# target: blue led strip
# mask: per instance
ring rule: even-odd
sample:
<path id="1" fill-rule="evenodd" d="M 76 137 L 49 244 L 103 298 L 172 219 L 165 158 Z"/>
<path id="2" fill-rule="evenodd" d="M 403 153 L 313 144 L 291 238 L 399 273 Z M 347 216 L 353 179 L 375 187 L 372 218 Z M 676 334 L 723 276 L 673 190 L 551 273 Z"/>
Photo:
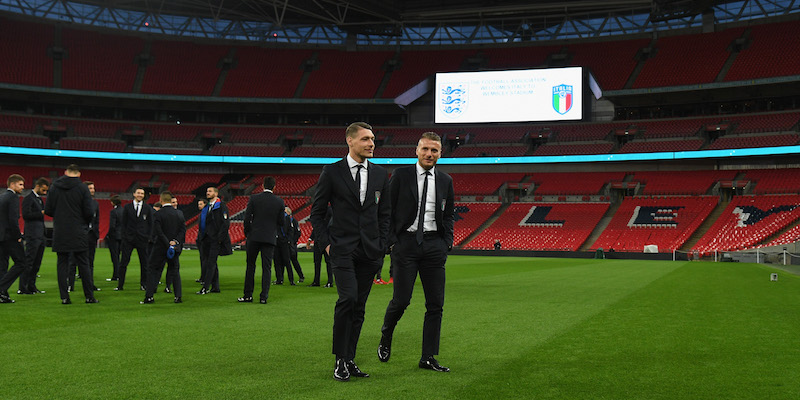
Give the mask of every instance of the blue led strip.
<path id="1" fill-rule="evenodd" d="M 559 156 L 482 157 L 441 158 L 438 164 L 457 165 L 539 164 L 603 162 L 650 161 L 663 161 L 714 158 L 787 155 L 800 154 L 800 146 L 790 146 L 674 152 L 581 155 Z M 0 154 L 31 156 L 109 160 L 203 163 L 252 164 L 322 165 L 329 164 L 339 160 L 341 158 L 321 157 L 274 157 L 183 155 L 143 153 L 129 153 L 65 150 L 34 148 L 0 146 Z M 396 165 L 404 165 L 414 163 L 416 158 L 381 158 L 377 157 L 371 160 L 377 164 Z M 346 155 L 347 149 L 342 146 L 342 158 Z"/>

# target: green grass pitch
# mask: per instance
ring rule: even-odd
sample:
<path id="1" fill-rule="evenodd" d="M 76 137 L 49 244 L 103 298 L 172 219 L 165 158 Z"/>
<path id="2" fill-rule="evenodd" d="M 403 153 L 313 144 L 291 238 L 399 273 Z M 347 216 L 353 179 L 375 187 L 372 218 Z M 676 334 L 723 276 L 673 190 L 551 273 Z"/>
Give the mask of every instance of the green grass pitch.
<path id="1" fill-rule="evenodd" d="M 98 250 L 95 275 L 100 304 L 84 305 L 80 286 L 69 307 L 60 304 L 55 278 L 55 256 L 47 250 L 38 285 L 47 294 L 16 296 L 16 282 L 10 291 L 17 304 L 0 304 L 0 391 L 5 399 L 195 399 L 346 399 L 477 398 L 588 399 L 800 399 L 800 276 L 755 264 L 451 256 L 447 265 L 447 288 L 439 361 L 453 370 L 447 374 L 419 369 L 424 300 L 418 281 L 412 303 L 396 330 L 390 362 L 379 363 L 376 354 L 383 314 L 391 295 L 392 285 L 374 285 L 355 362 L 372 377 L 343 383 L 332 379 L 331 332 L 336 290 L 306 286 L 314 276 L 310 253 L 300 253 L 307 281 L 296 287 L 273 285 L 268 305 L 236 303 L 243 286 L 244 252 L 220 259 L 221 293 L 197 296 L 199 271 L 198 253 L 189 250 L 182 255 L 183 304 L 172 304 L 172 296 L 159 291 L 154 305 L 139 305 L 144 293 L 135 289 L 138 278 L 138 263 L 131 264 L 126 292 L 113 292 L 107 250 Z M 769 280 L 771 272 L 780 275 L 777 283 Z"/>

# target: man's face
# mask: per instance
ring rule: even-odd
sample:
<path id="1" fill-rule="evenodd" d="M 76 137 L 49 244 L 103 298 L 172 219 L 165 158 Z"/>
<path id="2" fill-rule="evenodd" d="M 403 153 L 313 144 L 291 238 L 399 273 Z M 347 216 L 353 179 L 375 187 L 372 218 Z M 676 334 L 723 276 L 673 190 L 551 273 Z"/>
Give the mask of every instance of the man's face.
<path id="1" fill-rule="evenodd" d="M 145 195 L 144 190 L 142 189 L 138 189 L 134 192 L 133 196 L 136 201 L 141 202 L 143 199 Z"/>
<path id="2" fill-rule="evenodd" d="M 14 182 L 9 185 L 9 189 L 13 190 L 17 194 L 21 193 L 24 189 L 24 181 L 17 181 L 15 182 Z"/>
<path id="3" fill-rule="evenodd" d="M 206 202 L 202 201 L 198 201 L 197 204 L 198 210 L 202 210 L 206 205 Z"/>
<path id="4" fill-rule="evenodd" d="M 207 199 L 213 199 L 216 197 L 216 193 L 212 188 L 208 188 L 206 193 Z"/>
<path id="5" fill-rule="evenodd" d="M 178 201 L 176 197 L 174 197 L 171 199 L 171 203 L 174 208 L 177 209 L 178 205 Z"/>
<path id="6" fill-rule="evenodd" d="M 95 193 L 95 185 L 93 184 L 87 186 L 92 197 L 94 197 Z"/>
<path id="7" fill-rule="evenodd" d="M 374 141 L 375 137 L 372 131 L 368 129 L 360 128 L 354 137 L 347 136 L 347 142 L 350 152 L 351 157 L 358 162 L 362 162 L 366 159 L 373 157 L 374 145 Z"/>
<path id="8" fill-rule="evenodd" d="M 416 151 L 419 163 L 425 170 L 429 170 L 436 165 L 441 155 L 441 143 L 436 141 L 425 138 L 421 138 L 418 144 Z"/>
<path id="9" fill-rule="evenodd" d="M 41 195 L 46 195 L 49 189 L 49 187 L 50 186 L 46 185 L 35 186 L 34 190 L 38 195 L 43 196 Z"/>

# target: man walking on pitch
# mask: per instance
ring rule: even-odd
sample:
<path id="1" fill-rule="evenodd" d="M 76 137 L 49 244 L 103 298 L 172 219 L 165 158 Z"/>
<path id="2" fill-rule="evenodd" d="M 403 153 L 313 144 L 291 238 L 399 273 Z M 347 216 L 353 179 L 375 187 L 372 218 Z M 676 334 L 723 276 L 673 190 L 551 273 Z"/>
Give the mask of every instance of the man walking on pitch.
<path id="1" fill-rule="evenodd" d="M 228 255 L 232 253 L 229 231 L 229 210 L 219 197 L 219 190 L 215 187 L 208 187 L 207 192 L 208 206 L 203 209 L 199 218 L 200 230 L 202 234 L 198 236 L 197 240 L 203 243 L 201 247 L 203 254 L 205 274 L 205 279 L 202 289 L 195 294 L 205 295 L 210 292 L 216 293 L 220 292 L 218 267 L 217 260 L 219 255 Z"/>
<path id="2" fill-rule="evenodd" d="M 26 261 L 19 222 L 20 210 L 19 195 L 24 188 L 24 178 L 17 174 L 11 174 L 7 180 L 7 190 L 0 195 L 0 258 L 7 262 L 9 256 L 15 264 L 0 276 L 0 303 L 12 303 L 15 301 L 10 298 L 7 290 L 20 275 L 27 270 Z"/>
<path id="3" fill-rule="evenodd" d="M 172 206 L 172 193 L 164 192 L 159 196 L 163 207 L 153 215 L 153 234 L 151 238 L 152 250 L 149 257 L 148 268 L 148 280 L 145 298 L 141 303 L 146 304 L 154 303 L 154 297 L 165 263 L 167 264 L 167 275 L 174 286 L 174 303 L 182 303 L 182 287 L 180 277 L 178 260 L 181 252 L 181 246 L 185 240 L 186 227 L 183 214 Z"/>
<path id="4" fill-rule="evenodd" d="M 324 167 L 316 187 L 311 214 L 311 220 L 315 234 L 316 244 L 325 250 L 331 257 L 338 295 L 334 313 L 333 349 L 336 359 L 334 379 L 346 382 L 351 377 L 369 377 L 354 362 L 357 345 L 364 319 L 366 304 L 376 272 L 383 264 L 391 215 L 390 203 L 382 198 L 388 188 L 388 174 L 385 169 L 367 161 L 373 157 L 375 136 L 370 125 L 357 121 L 346 128 L 346 141 L 350 152 L 344 159 Z M 330 226 L 324 221 L 329 203 L 333 209 Z"/>
<path id="5" fill-rule="evenodd" d="M 392 174 L 389 199 L 393 210 L 391 237 L 396 238 L 391 255 L 393 261 L 397 260 L 397 266 L 393 272 L 393 296 L 386 310 L 378 352 L 379 361 L 385 362 L 389 360 L 394 329 L 410 302 L 416 277 L 420 277 L 425 297 L 426 310 L 423 327 L 422 354 L 418 367 L 441 372 L 449 372 L 449 368 L 440 365 L 434 357 L 439 351 L 439 347 L 445 284 L 445 265 L 448 251 L 452 248 L 454 220 L 454 190 L 451 176 L 434 168 L 441 154 L 441 138 L 433 132 L 425 132 L 419 141 L 416 151 L 418 163 L 412 166 L 397 168 Z"/>
<path id="6" fill-rule="evenodd" d="M 261 304 L 266 304 L 269 297 L 271 264 L 276 246 L 276 237 L 277 233 L 284 222 L 284 200 L 272 193 L 276 183 L 275 177 L 268 176 L 263 179 L 264 191 L 250 197 L 244 214 L 244 232 L 247 239 L 246 250 L 246 272 L 243 297 L 238 298 L 238 302 L 252 302 L 255 283 L 256 258 L 261 254 L 261 289 L 259 300 Z"/>
<path id="7" fill-rule="evenodd" d="M 24 223 L 24 232 L 25 252 L 27 260 L 25 272 L 19 277 L 19 288 L 18 293 L 28 294 L 39 293 L 45 293 L 37 288 L 36 284 L 36 280 L 41 264 L 45 248 L 44 205 L 42 196 L 46 195 L 50 186 L 50 182 L 45 178 L 39 178 L 35 183 L 34 189 L 23 199 L 22 206 L 22 212 Z"/>

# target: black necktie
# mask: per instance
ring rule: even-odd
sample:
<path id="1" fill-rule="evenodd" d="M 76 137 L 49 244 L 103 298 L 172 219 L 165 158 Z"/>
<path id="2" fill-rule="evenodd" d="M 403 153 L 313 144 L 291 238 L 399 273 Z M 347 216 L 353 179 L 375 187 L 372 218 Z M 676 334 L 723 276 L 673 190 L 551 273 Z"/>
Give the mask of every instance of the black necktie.
<path id="1" fill-rule="evenodd" d="M 423 227 L 424 222 L 425 206 L 427 201 L 428 179 L 429 174 L 430 176 L 430 171 L 425 171 L 424 176 L 424 180 L 422 192 L 420 198 L 420 202 L 417 228 L 416 237 L 418 244 L 422 244 L 423 240 L 424 226 Z"/>
<path id="2" fill-rule="evenodd" d="M 357 168 L 355 176 L 355 182 L 357 189 L 359 203 L 363 204 L 361 200 L 361 179 L 360 172 L 362 168 L 364 168 L 365 167 L 361 164 L 357 164 L 356 167 Z"/>

